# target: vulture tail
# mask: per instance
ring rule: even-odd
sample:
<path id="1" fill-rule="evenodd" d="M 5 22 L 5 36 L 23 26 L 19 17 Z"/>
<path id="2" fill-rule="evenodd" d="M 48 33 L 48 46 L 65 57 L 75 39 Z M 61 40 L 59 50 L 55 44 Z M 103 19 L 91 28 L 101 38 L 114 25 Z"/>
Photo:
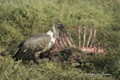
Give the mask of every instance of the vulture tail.
<path id="1" fill-rule="evenodd" d="M 19 59 L 20 59 L 21 50 L 22 44 L 23 46 L 24 41 L 19 45 L 18 46 L 18 47 L 13 56 L 11 57 L 17 61 Z"/>
<path id="2" fill-rule="evenodd" d="M 20 54 L 20 48 L 18 48 L 12 57 L 14 59 L 17 61 L 19 59 L 18 55 Z"/>

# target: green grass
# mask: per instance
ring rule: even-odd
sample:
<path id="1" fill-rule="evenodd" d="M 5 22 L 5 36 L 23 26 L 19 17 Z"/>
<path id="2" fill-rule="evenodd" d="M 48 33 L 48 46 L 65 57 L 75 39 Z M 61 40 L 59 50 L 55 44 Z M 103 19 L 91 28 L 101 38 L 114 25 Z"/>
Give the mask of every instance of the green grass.
<path id="1" fill-rule="evenodd" d="M 120 74 L 120 13 L 120 1 L 118 0 L 25 0 L 27 1 L 21 0 L 0 0 L 0 55 L 0 76 L 1 80 L 6 80 L 4 79 L 13 80 L 17 80 L 15 79 L 22 80 L 28 79 L 35 80 L 33 79 L 50 80 L 56 79 L 65 80 L 77 80 L 82 79 L 87 80 L 85 79 L 93 80 L 98 79 L 98 80 L 102 79 L 109 80 L 118 79 Z M 66 28 L 72 37 L 76 45 L 78 45 L 77 35 L 76 28 L 77 25 L 82 26 L 82 23 L 86 25 L 88 29 L 91 27 L 97 30 L 97 36 L 95 42 L 95 43 L 100 42 L 104 45 L 108 44 L 107 45 L 106 49 L 109 54 L 110 55 L 104 56 L 97 56 L 99 55 L 93 56 L 88 58 L 88 65 L 84 65 L 80 68 L 76 68 L 72 66 L 73 65 L 68 62 L 58 63 L 49 62 L 45 63 L 41 63 L 37 65 L 32 62 L 28 63 L 24 63 L 20 61 L 16 62 L 11 58 L 11 55 L 13 55 L 18 45 L 24 40 L 31 36 L 35 35 L 39 33 L 46 33 L 47 31 L 52 29 L 51 27 L 54 22 L 59 22 L 65 25 Z M 111 74 L 110 77 L 100 76 L 88 76 L 84 75 L 87 73 L 96 73 L 100 74 L 107 73 Z"/>

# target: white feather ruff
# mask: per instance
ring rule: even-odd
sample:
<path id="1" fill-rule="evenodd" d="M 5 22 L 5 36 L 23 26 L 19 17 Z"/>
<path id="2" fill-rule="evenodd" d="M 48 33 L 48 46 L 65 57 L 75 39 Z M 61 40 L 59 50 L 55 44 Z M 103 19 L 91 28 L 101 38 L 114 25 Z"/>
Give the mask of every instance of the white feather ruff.
<path id="1" fill-rule="evenodd" d="M 49 30 L 47 33 L 47 35 L 50 35 L 51 37 L 51 39 L 49 43 L 49 48 L 51 48 L 52 44 L 55 43 L 56 38 L 54 36 L 53 32 Z"/>

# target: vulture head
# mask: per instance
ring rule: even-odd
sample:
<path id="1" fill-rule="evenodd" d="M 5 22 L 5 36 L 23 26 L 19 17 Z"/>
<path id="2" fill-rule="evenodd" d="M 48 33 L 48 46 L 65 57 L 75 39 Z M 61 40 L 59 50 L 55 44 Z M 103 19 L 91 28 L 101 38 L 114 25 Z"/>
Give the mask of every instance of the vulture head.
<path id="1" fill-rule="evenodd" d="M 61 29 L 61 28 L 65 27 L 63 25 L 57 22 L 55 23 L 54 23 L 52 27 L 53 29 L 54 36 L 57 37 L 59 36 L 59 32 Z"/>

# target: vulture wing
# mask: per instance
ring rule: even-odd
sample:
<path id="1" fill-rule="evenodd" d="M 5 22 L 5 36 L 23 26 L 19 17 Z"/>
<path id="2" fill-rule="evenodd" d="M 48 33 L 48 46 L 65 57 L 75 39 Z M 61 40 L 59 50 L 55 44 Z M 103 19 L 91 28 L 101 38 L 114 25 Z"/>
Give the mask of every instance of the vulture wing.
<path id="1" fill-rule="evenodd" d="M 19 47 L 15 54 L 14 54 L 13 58 L 16 58 L 16 60 L 21 59 L 26 59 L 31 58 L 31 56 L 35 54 L 37 52 L 38 52 L 42 51 L 40 52 L 44 51 L 44 52 L 48 50 L 49 49 L 48 46 L 51 39 L 51 36 L 50 36 L 46 34 L 39 34 L 35 36 L 29 38 L 23 42 L 17 47 Z"/>

